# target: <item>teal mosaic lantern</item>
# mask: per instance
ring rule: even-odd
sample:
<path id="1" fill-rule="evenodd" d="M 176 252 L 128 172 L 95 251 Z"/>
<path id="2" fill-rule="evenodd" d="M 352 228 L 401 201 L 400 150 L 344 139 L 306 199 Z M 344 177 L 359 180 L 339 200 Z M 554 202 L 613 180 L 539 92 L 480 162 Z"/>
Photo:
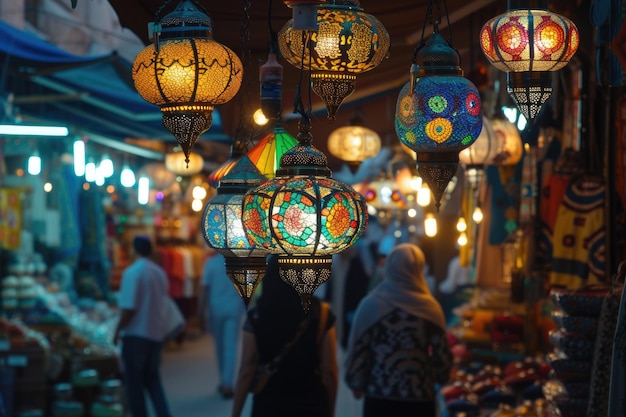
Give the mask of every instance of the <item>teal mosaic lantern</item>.
<path id="1" fill-rule="evenodd" d="M 262 183 L 266 179 L 247 156 L 242 156 L 233 167 L 231 171 L 221 179 L 217 188 L 217 193 L 205 206 L 202 218 L 202 232 L 207 245 L 224 255 L 227 274 L 247 306 L 253 294 L 265 273 L 266 251 L 248 240 L 243 227 L 242 220 L 243 197 L 246 192 Z"/>
<path id="2" fill-rule="evenodd" d="M 415 62 L 411 69 L 411 79 L 402 89 L 397 101 L 395 124 L 397 134 L 401 142 L 415 152 L 418 170 L 422 178 L 429 186 L 435 197 L 437 209 L 440 205 L 440 200 L 449 182 L 457 171 L 459 152 L 472 144 L 479 136 L 482 126 L 481 104 L 478 90 L 468 79 L 464 78 L 458 53 L 435 31 L 424 47 L 417 52 Z"/>
<path id="3" fill-rule="evenodd" d="M 333 179 L 324 154 L 312 146 L 308 123 L 301 123 L 298 137 L 299 143 L 283 155 L 275 178 L 262 184 L 245 195 L 243 203 L 243 224 L 250 243 L 263 248 L 269 253 L 278 254 L 279 271 L 282 279 L 294 287 L 300 296 L 304 308 L 308 309 L 311 297 L 319 285 L 327 280 L 331 274 L 332 255 L 341 252 L 356 242 L 364 232 L 367 221 L 366 203 L 364 198 L 349 185 Z"/>

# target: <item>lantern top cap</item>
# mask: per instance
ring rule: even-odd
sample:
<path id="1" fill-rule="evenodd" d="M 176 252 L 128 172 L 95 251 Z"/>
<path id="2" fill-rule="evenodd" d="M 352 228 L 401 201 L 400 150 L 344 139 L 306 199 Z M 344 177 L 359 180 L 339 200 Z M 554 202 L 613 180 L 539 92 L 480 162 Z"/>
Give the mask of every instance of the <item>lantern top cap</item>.
<path id="1" fill-rule="evenodd" d="M 328 166 L 327 157 L 315 147 L 311 145 L 312 137 L 310 130 L 310 125 L 308 121 L 301 121 L 299 125 L 299 132 L 297 136 L 299 143 L 291 149 L 283 154 L 280 161 L 280 168 L 277 172 L 277 175 L 317 175 L 331 177 L 331 172 Z"/>
<path id="2" fill-rule="evenodd" d="M 416 53 L 415 62 L 418 66 L 418 76 L 439 75 L 463 75 L 463 71 L 460 67 L 460 57 L 456 51 L 436 30 L 423 47 Z"/>
<path id="3" fill-rule="evenodd" d="M 266 179 L 246 154 L 238 160 L 229 173 L 224 176 L 220 181 L 219 186 L 235 186 L 239 185 L 245 187 L 249 187 L 256 186 L 266 180 Z M 218 186 L 218 193 L 220 192 L 220 188 Z"/>
<path id="4" fill-rule="evenodd" d="M 166 15 L 158 22 L 162 34 L 161 38 L 168 38 L 203 37 L 198 35 L 204 33 L 205 37 L 212 32 L 212 21 L 209 15 L 198 7 L 192 0 L 182 0 L 172 12 Z"/>

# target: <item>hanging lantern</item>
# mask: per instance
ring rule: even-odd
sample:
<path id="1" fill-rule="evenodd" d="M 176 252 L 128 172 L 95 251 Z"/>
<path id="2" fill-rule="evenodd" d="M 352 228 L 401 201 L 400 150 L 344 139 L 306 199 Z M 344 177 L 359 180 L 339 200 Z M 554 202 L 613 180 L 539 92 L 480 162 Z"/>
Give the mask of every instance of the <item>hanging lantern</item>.
<path id="1" fill-rule="evenodd" d="M 335 129 L 330 135 L 328 139 L 328 150 L 334 156 L 346 162 L 354 174 L 363 160 L 377 155 L 381 148 L 381 140 L 379 135 L 374 131 L 363 126 L 363 121 L 361 117 L 355 116 L 350 121 L 350 125 Z"/>
<path id="2" fill-rule="evenodd" d="M 266 252 L 254 244 L 250 243 L 246 236 L 242 223 L 242 207 L 243 197 L 246 192 L 262 183 L 266 179 L 246 156 L 242 156 L 230 172 L 222 178 L 217 188 L 217 194 L 206 204 L 202 218 L 202 226 L 203 236 L 208 246 L 224 255 L 227 274 L 247 306 L 253 294 L 265 273 L 265 264 Z"/>
<path id="3" fill-rule="evenodd" d="M 317 30 L 313 32 L 294 29 L 292 20 L 288 21 L 279 34 L 279 46 L 283 57 L 293 66 L 311 71 L 312 87 L 315 93 L 323 99 L 326 105 L 329 119 L 334 121 L 336 112 L 344 99 L 354 91 L 357 75 L 370 70 L 379 65 L 388 52 L 390 44 L 389 34 L 381 22 L 373 16 L 363 12 L 358 0 L 334 0 L 317 8 Z"/>
<path id="4" fill-rule="evenodd" d="M 243 73 L 242 63 L 234 52 L 225 46 L 213 40 L 212 33 L 212 21 L 208 15 L 196 7 L 195 3 L 189 0 L 182 0 L 173 12 L 163 17 L 155 26 L 155 42 L 141 51 L 137 56 L 133 64 L 132 74 L 136 90 L 145 100 L 160 107 L 162 113 L 164 126 L 174 135 L 187 158 L 198 137 L 211 127 L 214 106 L 228 102 L 235 96 L 241 86 Z"/>
<path id="5" fill-rule="evenodd" d="M 474 85 L 463 76 L 458 53 L 444 40 L 435 27 L 435 31 L 424 47 L 417 52 L 414 65 L 411 69 L 411 80 L 402 88 L 397 102 L 395 120 L 396 131 L 401 142 L 415 152 L 419 174 L 434 194 L 437 210 L 440 206 L 440 201 L 450 181 L 456 173 L 459 159 L 459 152 L 473 143 L 479 135 L 482 127 L 481 104 L 478 91 Z"/>
<path id="6" fill-rule="evenodd" d="M 279 254 L 280 277 L 296 289 L 300 297 L 304 309 L 309 309 L 311 296 L 319 285 L 327 280 L 331 274 L 332 255 L 342 251 L 356 242 L 364 232 L 367 221 L 366 202 L 350 185 L 332 179 L 325 155 L 311 145 L 308 121 L 300 123 L 297 145 L 282 156 L 280 167 L 275 178 L 248 192 L 244 198 L 243 225 L 250 242 L 264 248 L 268 253 Z"/>
<path id="7" fill-rule="evenodd" d="M 544 9 L 512 9 L 490 20 L 482 27 L 480 35 L 480 45 L 485 56 L 497 69 L 507 72 L 507 90 L 525 117 L 532 122 L 539 113 L 543 104 L 548 100 L 552 91 L 552 80 L 551 71 L 556 71 L 564 67 L 576 52 L 579 44 L 579 33 L 573 21 Z"/>
<path id="8" fill-rule="evenodd" d="M 260 140 L 247 154 L 250 159 L 264 176 L 269 179 L 274 178 L 283 154 L 294 147 L 298 141 L 283 128 L 280 120 L 277 120 L 274 129 Z"/>
<path id="9" fill-rule="evenodd" d="M 320 5 L 325 3 L 325 0 L 284 0 L 283 3 L 290 8 L 293 9 L 292 20 L 293 18 L 293 26 L 294 30 L 317 30 L 317 7 Z"/>
<path id="10" fill-rule="evenodd" d="M 210 174 L 209 173 L 208 179 L 209 185 L 216 189 L 219 184 L 219 181 L 232 170 L 232 168 L 236 165 L 239 160 L 239 157 L 231 157 Z"/>
<path id="11" fill-rule="evenodd" d="M 493 129 L 498 139 L 498 148 L 496 157 L 488 164 L 491 165 L 506 165 L 505 166 L 517 164 L 523 155 L 523 144 L 520 133 L 516 126 L 501 114 L 497 114 L 491 121 Z"/>
<path id="12" fill-rule="evenodd" d="M 464 165 L 469 184 L 471 188 L 476 188 L 480 182 L 482 177 L 484 165 L 490 163 L 498 155 L 499 145 L 498 136 L 494 130 L 491 122 L 487 117 L 483 116 L 483 121 L 481 133 L 473 144 L 459 152 L 459 162 Z"/>

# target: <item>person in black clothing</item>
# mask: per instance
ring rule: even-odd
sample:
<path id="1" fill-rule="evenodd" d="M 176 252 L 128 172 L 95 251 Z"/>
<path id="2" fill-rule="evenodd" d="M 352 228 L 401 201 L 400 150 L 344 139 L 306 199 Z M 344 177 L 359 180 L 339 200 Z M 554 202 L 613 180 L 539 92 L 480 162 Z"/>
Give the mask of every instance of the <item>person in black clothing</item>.
<path id="1" fill-rule="evenodd" d="M 302 308 L 299 296 L 291 286 L 281 280 L 279 276 L 277 257 L 273 255 L 268 258 L 266 274 L 262 282 L 262 292 L 255 307 L 250 310 L 244 327 L 243 346 L 240 363 L 240 368 L 235 388 L 232 417 L 240 417 L 257 365 L 270 362 L 281 350 L 283 346 L 291 341 L 307 314 L 312 315 L 300 336 L 280 362 L 277 371 L 272 375 L 262 391 L 253 395 L 252 417 L 334 417 L 335 406 L 338 383 L 338 369 L 336 355 L 335 317 L 324 302 L 314 297 L 309 311 L 305 313 Z M 323 308 L 328 314 L 322 315 Z"/>

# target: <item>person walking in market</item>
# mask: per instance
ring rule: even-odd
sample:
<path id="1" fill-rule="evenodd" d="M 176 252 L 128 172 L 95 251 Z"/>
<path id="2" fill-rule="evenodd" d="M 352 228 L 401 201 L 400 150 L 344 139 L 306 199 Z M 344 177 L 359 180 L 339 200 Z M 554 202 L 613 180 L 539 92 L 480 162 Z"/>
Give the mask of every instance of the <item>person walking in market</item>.
<path id="1" fill-rule="evenodd" d="M 425 256 L 418 246 L 407 242 L 394 247 L 385 262 L 383 281 L 374 288 L 361 302 L 356 311 L 347 351 L 345 381 L 357 399 L 364 396 L 363 417 L 392 416 L 396 417 L 413 416 L 433 417 L 437 416 L 436 385 L 446 383 L 451 375 L 452 355 L 447 341 L 446 324 L 441 306 L 431 294 L 424 274 Z"/>
<path id="2" fill-rule="evenodd" d="M 160 370 L 161 353 L 166 332 L 163 325 L 167 320 L 167 310 L 168 284 L 166 275 L 162 268 L 151 260 L 152 245 L 148 237 L 136 236 L 132 244 L 135 261 L 123 271 L 118 302 L 121 314 L 114 336 L 114 343 L 118 343 L 121 335 L 122 342 L 121 355 L 125 387 L 132 417 L 148 417 L 144 393 L 148 392 L 156 417 L 171 417 L 169 406 L 161 383 Z"/>
<path id="3" fill-rule="evenodd" d="M 241 328 L 245 312 L 245 305 L 230 279 L 227 275 L 224 255 L 217 253 L 205 260 L 202 277 L 202 290 L 199 297 L 198 310 L 201 325 L 204 329 L 204 317 L 208 314 L 210 329 L 213 334 L 219 372 L 219 381 L 218 391 L 224 399 L 232 398 L 234 394 L 234 386 L 237 358 L 239 350 Z"/>

